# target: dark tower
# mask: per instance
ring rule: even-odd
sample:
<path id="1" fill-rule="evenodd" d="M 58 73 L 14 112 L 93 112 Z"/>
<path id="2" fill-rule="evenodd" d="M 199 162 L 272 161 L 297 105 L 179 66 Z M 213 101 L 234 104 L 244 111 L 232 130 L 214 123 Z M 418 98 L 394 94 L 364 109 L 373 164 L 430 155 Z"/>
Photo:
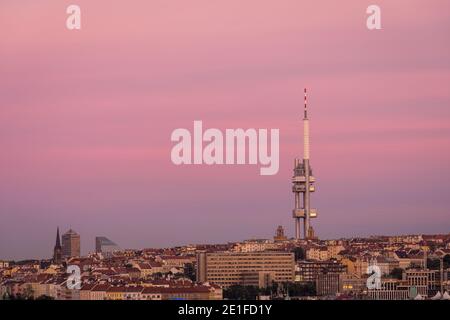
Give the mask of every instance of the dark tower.
<path id="1" fill-rule="evenodd" d="M 54 248 L 53 255 L 53 262 L 56 264 L 61 264 L 62 260 L 62 249 L 60 241 L 59 228 L 58 226 L 57 230 L 56 241 Z"/>

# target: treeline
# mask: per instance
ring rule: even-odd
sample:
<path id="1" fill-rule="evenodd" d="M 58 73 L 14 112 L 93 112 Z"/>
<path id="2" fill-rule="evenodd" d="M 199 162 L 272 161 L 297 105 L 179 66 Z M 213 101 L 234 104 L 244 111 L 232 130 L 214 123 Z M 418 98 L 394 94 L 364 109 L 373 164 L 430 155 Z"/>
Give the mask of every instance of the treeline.
<path id="1" fill-rule="evenodd" d="M 294 283 L 273 283 L 271 287 L 261 288 L 254 286 L 249 286 L 235 285 L 231 286 L 223 291 L 223 296 L 225 299 L 236 300 L 256 300 L 258 296 L 269 296 L 272 298 L 278 298 L 295 297 L 312 296 L 316 295 L 316 291 L 314 283 L 306 283 L 302 284 Z"/>

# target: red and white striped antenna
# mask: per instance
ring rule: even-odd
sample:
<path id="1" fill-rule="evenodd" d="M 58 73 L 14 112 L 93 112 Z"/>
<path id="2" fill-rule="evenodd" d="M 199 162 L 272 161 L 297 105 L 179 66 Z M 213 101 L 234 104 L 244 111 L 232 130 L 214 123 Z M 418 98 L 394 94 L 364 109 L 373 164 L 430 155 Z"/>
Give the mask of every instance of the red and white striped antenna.
<path id="1" fill-rule="evenodd" d="M 304 91 L 304 119 L 307 119 L 307 90 L 305 86 Z"/>

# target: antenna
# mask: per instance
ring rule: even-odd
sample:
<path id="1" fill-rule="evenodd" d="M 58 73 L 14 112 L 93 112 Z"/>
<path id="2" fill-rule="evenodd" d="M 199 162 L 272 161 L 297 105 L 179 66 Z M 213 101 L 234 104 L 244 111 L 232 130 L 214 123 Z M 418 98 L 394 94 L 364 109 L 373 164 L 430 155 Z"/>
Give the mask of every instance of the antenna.
<path id="1" fill-rule="evenodd" d="M 305 86 L 304 91 L 304 119 L 307 119 L 307 90 Z"/>

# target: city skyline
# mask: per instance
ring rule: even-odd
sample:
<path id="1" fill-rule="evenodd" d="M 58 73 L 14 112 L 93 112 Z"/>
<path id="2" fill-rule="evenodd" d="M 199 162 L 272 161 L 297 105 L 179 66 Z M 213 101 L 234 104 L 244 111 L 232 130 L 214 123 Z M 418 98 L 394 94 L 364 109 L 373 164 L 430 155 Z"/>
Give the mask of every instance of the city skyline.
<path id="1" fill-rule="evenodd" d="M 86 250 L 85 252 L 81 251 L 79 256 L 78 255 L 68 256 L 63 254 L 63 246 L 59 243 L 60 256 L 59 260 L 69 259 L 74 257 L 84 257 L 91 254 L 101 252 L 99 249 L 101 247 L 100 242 L 106 241 L 106 252 L 110 253 L 114 251 L 118 251 L 121 252 L 129 250 L 162 249 L 167 249 L 192 245 L 197 246 L 208 245 L 206 246 L 225 245 L 235 243 L 240 243 L 248 241 L 280 241 L 276 239 L 279 237 L 280 227 L 283 232 L 281 236 L 283 241 L 296 241 L 295 235 L 290 236 L 284 234 L 284 227 L 280 225 L 273 229 L 272 235 L 267 237 L 252 237 L 221 242 L 201 242 L 195 243 L 193 242 L 162 246 L 151 246 L 129 247 L 121 247 L 106 237 L 97 235 L 92 239 L 88 239 L 85 246 Z M 320 239 L 316 238 L 306 239 L 296 239 L 298 240 L 305 241 L 312 240 L 313 242 L 322 241 L 338 241 L 354 239 L 364 239 L 397 237 L 434 236 L 444 236 L 450 234 L 450 232 L 444 232 L 435 234 L 425 233 L 414 233 L 392 234 L 380 234 L 362 235 L 346 236 L 334 238 L 324 238 Z M 25 257 L 17 259 L 0 257 L 0 260 L 7 261 L 44 260 L 55 260 L 55 249 L 58 245 L 58 240 L 56 240 L 55 246 L 49 254 L 39 257 Z M 69 228 L 68 232 L 75 232 L 79 238 L 78 242 L 83 243 L 80 239 L 84 239 L 75 231 Z M 56 239 L 63 239 L 60 235 L 60 229 L 58 226 Z"/>
<path id="2" fill-rule="evenodd" d="M 302 158 L 302 120 L 303 88 L 308 87 L 311 118 L 311 154 L 317 190 L 313 202 L 321 216 L 313 222 L 316 235 L 321 239 L 382 234 L 446 234 L 450 231 L 448 184 L 450 177 L 450 93 L 447 87 L 450 80 L 450 45 L 447 39 L 449 3 L 435 0 L 433 5 L 419 1 L 379 1 L 383 14 L 383 30 L 369 32 L 365 25 L 366 4 L 351 0 L 343 7 L 328 0 L 315 4 L 288 0 L 274 10 L 272 1 L 212 3 L 203 0 L 197 7 L 178 1 L 170 5 L 137 1 L 134 7 L 108 3 L 107 14 L 103 5 L 80 0 L 84 20 L 82 30 L 71 33 L 64 27 L 65 9 L 48 0 L 37 4 L 2 1 L 0 13 L 0 67 L 4 76 L 0 78 L 0 148 L 0 259 L 50 258 L 56 225 L 63 230 L 75 229 L 81 236 L 81 255 L 93 248 L 95 236 L 104 235 L 126 248 L 165 247 L 190 243 L 221 243 L 246 239 L 272 237 L 276 225 L 284 225 L 288 237 L 293 237 L 291 177 L 293 158 Z M 174 166 L 170 160 L 170 134 L 173 129 L 187 126 L 197 119 L 202 119 L 208 127 L 223 129 L 230 127 L 280 128 L 280 169 L 277 175 L 261 177 L 253 166 Z"/>

